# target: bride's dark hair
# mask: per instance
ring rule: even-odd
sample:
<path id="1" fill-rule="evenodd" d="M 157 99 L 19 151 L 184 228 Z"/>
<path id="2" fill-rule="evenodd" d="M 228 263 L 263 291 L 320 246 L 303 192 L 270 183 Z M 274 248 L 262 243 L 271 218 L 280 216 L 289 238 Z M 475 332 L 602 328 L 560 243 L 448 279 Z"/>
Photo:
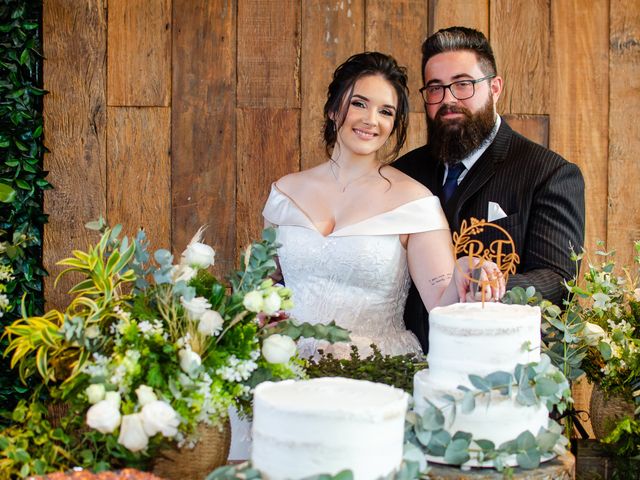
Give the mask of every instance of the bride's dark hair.
<path id="1" fill-rule="evenodd" d="M 396 139 L 394 147 L 384 163 L 389 163 L 396 158 L 406 139 L 409 109 L 407 78 L 406 69 L 398 65 L 393 57 L 379 52 L 363 52 L 350 57 L 334 71 L 332 83 L 328 86 L 327 100 L 324 106 L 324 119 L 323 134 L 326 152 L 329 158 L 337 140 L 337 132 L 343 124 L 355 84 L 360 78 L 371 75 L 379 75 L 386 79 L 395 89 L 398 99 L 398 103 L 392 133 L 395 133 Z"/>

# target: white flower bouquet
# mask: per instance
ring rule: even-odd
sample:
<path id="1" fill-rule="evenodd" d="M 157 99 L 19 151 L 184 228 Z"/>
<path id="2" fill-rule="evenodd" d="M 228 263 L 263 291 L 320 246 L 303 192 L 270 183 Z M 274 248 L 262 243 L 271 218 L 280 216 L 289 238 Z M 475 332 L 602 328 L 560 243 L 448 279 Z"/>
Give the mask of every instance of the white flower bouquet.
<path id="1" fill-rule="evenodd" d="M 585 374 L 588 380 L 608 398 L 619 397 L 633 407 L 628 415 L 617 422 L 613 431 L 602 440 L 615 445 L 616 454 L 640 457 L 640 240 L 634 244 L 634 265 L 621 267 L 616 265 L 613 252 L 604 251 L 602 242 L 598 242 L 594 257 L 589 258 L 586 250 L 579 254 L 571 252 L 577 268 L 582 260 L 582 273 L 566 282 L 567 296 L 562 310 L 541 297 L 532 287 L 526 290 L 516 287 L 502 298 L 505 303 L 539 304 L 543 312 L 543 337 L 546 352 L 557 367 L 561 369 L 572 382 Z M 570 417 L 566 423 L 568 434 L 572 432 L 571 425 L 576 417 Z M 591 411 L 592 419 L 603 416 L 602 412 Z"/>
<path id="2" fill-rule="evenodd" d="M 68 268 L 62 273 L 77 272 L 84 278 L 69 292 L 76 295 L 64 313 L 53 309 L 41 317 L 22 318 L 6 329 L 10 342 L 7 350 L 24 380 L 39 374 L 52 399 L 68 405 L 69 411 L 63 421 L 66 432 L 75 432 L 66 448 L 72 464 L 99 469 L 124 466 L 144 467 L 169 442 L 181 447 L 197 443 L 196 427 L 200 424 L 216 425 L 227 418 L 229 406 L 249 409 L 253 388 L 261 381 L 300 378 L 305 375 L 305 361 L 297 356 L 295 340 L 301 336 L 337 341 L 348 340 L 348 332 L 334 325 L 315 326 L 295 323 L 286 313 L 292 306 L 291 291 L 268 278 L 275 270 L 275 231 L 265 229 L 263 240 L 254 244 L 242 254 L 240 270 L 231 274 L 228 285 L 217 280 L 207 269 L 214 263 L 215 254 L 212 248 L 201 242 L 202 230 L 196 234 L 175 265 L 170 251 L 157 250 L 151 260 L 142 231 L 132 243 L 120 235 L 120 226 L 110 229 L 101 220 L 87 225 L 103 233 L 100 242 L 86 252 L 74 251 L 72 257 L 59 262 Z"/>

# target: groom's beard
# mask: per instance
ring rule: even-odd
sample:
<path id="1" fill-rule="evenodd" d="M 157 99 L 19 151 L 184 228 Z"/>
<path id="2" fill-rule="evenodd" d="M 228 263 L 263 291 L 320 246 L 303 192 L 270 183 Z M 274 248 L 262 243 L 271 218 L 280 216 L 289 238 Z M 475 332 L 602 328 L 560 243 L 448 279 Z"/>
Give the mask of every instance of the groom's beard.
<path id="1" fill-rule="evenodd" d="M 433 120 L 427 116 L 428 136 L 428 143 L 431 150 L 438 160 L 446 164 L 452 165 L 462 160 L 481 145 L 490 134 L 495 124 L 495 116 L 492 97 L 489 96 L 485 105 L 477 113 L 473 114 L 466 108 L 460 105 L 451 105 L 443 104 Z M 449 112 L 461 113 L 465 117 L 452 121 L 443 121 L 442 115 Z"/>

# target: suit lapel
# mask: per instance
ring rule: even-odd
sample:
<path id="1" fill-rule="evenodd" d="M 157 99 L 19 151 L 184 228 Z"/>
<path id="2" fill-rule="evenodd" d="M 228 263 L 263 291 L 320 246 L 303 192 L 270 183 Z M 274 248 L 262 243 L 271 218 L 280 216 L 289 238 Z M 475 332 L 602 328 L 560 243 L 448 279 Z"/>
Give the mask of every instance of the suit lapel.
<path id="1" fill-rule="evenodd" d="M 508 151 L 512 134 L 512 130 L 503 119 L 495 139 L 466 175 L 445 207 L 446 218 L 453 219 L 451 229 L 457 229 L 460 222 L 460 213 L 463 208 L 465 203 L 478 192 L 487 181 L 495 174 L 498 164 L 504 160 Z"/>
<path id="2" fill-rule="evenodd" d="M 444 175 L 444 167 L 442 163 L 436 160 L 430 150 L 427 144 L 424 156 L 426 163 L 420 170 L 423 174 L 418 180 L 430 190 L 433 194 L 437 196 L 442 200 L 442 186 Z M 436 175 L 431 174 L 435 171 Z"/>

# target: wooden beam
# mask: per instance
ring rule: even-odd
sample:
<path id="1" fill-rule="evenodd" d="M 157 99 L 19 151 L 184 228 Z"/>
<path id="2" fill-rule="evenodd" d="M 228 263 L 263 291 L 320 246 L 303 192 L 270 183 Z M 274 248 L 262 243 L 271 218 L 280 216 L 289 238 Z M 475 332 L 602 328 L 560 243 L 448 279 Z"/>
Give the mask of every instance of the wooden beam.
<path id="1" fill-rule="evenodd" d="M 214 273 L 221 276 L 228 273 L 235 264 L 235 235 L 236 171 L 235 126 L 236 3 L 231 0 L 174 0 L 172 111 L 172 172 L 171 176 L 172 220 L 172 241 L 174 254 L 179 254 L 200 226 L 209 225 L 205 239 L 217 252 Z"/>
<path id="2" fill-rule="evenodd" d="M 140 228 L 144 229 L 149 241 L 149 251 L 153 252 L 160 248 L 168 249 L 170 245 L 171 212 L 170 195 L 171 184 L 170 143 L 170 109 L 166 107 L 108 107 L 107 164 L 107 218 L 111 224 L 122 224 L 129 238 L 134 238 Z"/>
<path id="3" fill-rule="evenodd" d="M 511 114 L 506 114 L 501 116 L 509 125 L 513 129 L 527 138 L 547 148 L 549 147 L 549 117 L 546 115 L 533 115 Z"/>
<path id="4" fill-rule="evenodd" d="M 171 87 L 171 0 L 109 0 L 107 61 L 108 65 L 107 88 L 107 101 L 109 106 L 169 106 Z"/>
<path id="5" fill-rule="evenodd" d="M 411 112 L 424 112 L 423 102 L 418 89 L 422 87 L 421 56 L 421 46 L 426 36 L 428 28 L 428 10 L 426 0 L 396 0 L 392 2 L 385 0 L 368 0 L 366 14 L 366 49 L 390 54 L 397 60 L 399 64 L 407 68 L 409 83 Z"/>
<path id="6" fill-rule="evenodd" d="M 549 99 L 550 129 L 550 147 L 570 161 L 579 165 L 585 178 L 586 188 L 586 233 L 585 246 L 591 250 L 598 240 L 606 240 L 608 185 L 607 181 L 609 72 L 609 34 L 608 5 L 603 2 L 593 2 L 586 0 L 565 0 L 551 3 L 552 34 L 551 47 L 551 89 Z"/>
<path id="7" fill-rule="evenodd" d="M 86 249 L 89 244 L 97 240 L 97 236 L 83 227 L 86 222 L 96 219 L 106 211 L 106 102 L 105 95 L 106 73 L 105 59 L 106 51 L 106 13 L 103 1 L 69 2 L 65 0 L 52 0 L 43 3 L 43 51 L 44 55 L 43 70 L 44 88 L 51 93 L 44 97 L 44 125 L 48 150 L 44 157 L 44 169 L 50 172 L 47 179 L 55 188 L 44 193 L 44 211 L 50 216 L 44 230 L 43 263 L 50 275 L 45 278 L 45 294 L 48 308 L 64 308 L 71 299 L 65 292 L 79 279 L 65 275 L 54 289 L 53 284 L 62 268 L 56 265 L 57 261 L 70 256 L 73 249 Z"/>
<path id="8" fill-rule="evenodd" d="M 289 0 L 243 0 L 238 3 L 238 27 L 237 87 L 238 107 L 276 107 L 280 108 L 299 107 L 300 103 L 299 79 L 300 55 L 300 2 Z"/>
<path id="9" fill-rule="evenodd" d="M 640 240 L 640 203 L 638 199 L 637 189 L 640 184 L 640 169 L 638 165 L 638 156 L 640 152 L 640 122 L 634 120 L 636 112 L 640 111 L 640 82 L 639 78 L 640 50 L 640 0 L 623 0 L 610 3 L 609 64 L 609 147 L 607 221 L 607 237 L 608 247 L 615 249 L 618 264 L 631 266 L 633 262 L 633 240 Z"/>
<path id="10" fill-rule="evenodd" d="M 527 114 L 548 114 L 549 87 L 550 6 L 548 0 L 532 0 L 525 2 L 517 0 L 492 1 L 491 16 L 491 43 L 497 63 L 498 72 L 504 79 L 504 88 L 498 105 L 500 113 Z"/>
<path id="11" fill-rule="evenodd" d="M 269 193 L 272 182 L 285 175 L 297 170 L 300 153 L 298 136 L 285 133 L 297 131 L 300 114 L 298 109 L 245 109 L 238 109 L 237 119 L 238 133 L 238 151 L 237 214 L 236 221 L 238 225 L 236 243 L 239 249 L 246 247 L 251 241 L 260 239 L 264 223 L 261 212 Z M 273 132 L 284 132 L 280 135 L 256 135 L 266 124 Z"/>
<path id="12" fill-rule="evenodd" d="M 322 141 L 323 110 L 328 86 L 335 68 L 353 54 L 364 50 L 364 21 L 365 9 L 364 0 L 351 0 L 351 2 L 338 2 L 326 0 L 303 0 L 302 17 L 302 50 L 304 54 L 301 64 L 301 168 L 308 168 L 327 160 Z"/>
<path id="13" fill-rule="evenodd" d="M 434 33 L 440 29 L 453 26 L 463 26 L 473 28 L 482 32 L 489 38 L 489 0 L 429 0 L 429 34 Z"/>

